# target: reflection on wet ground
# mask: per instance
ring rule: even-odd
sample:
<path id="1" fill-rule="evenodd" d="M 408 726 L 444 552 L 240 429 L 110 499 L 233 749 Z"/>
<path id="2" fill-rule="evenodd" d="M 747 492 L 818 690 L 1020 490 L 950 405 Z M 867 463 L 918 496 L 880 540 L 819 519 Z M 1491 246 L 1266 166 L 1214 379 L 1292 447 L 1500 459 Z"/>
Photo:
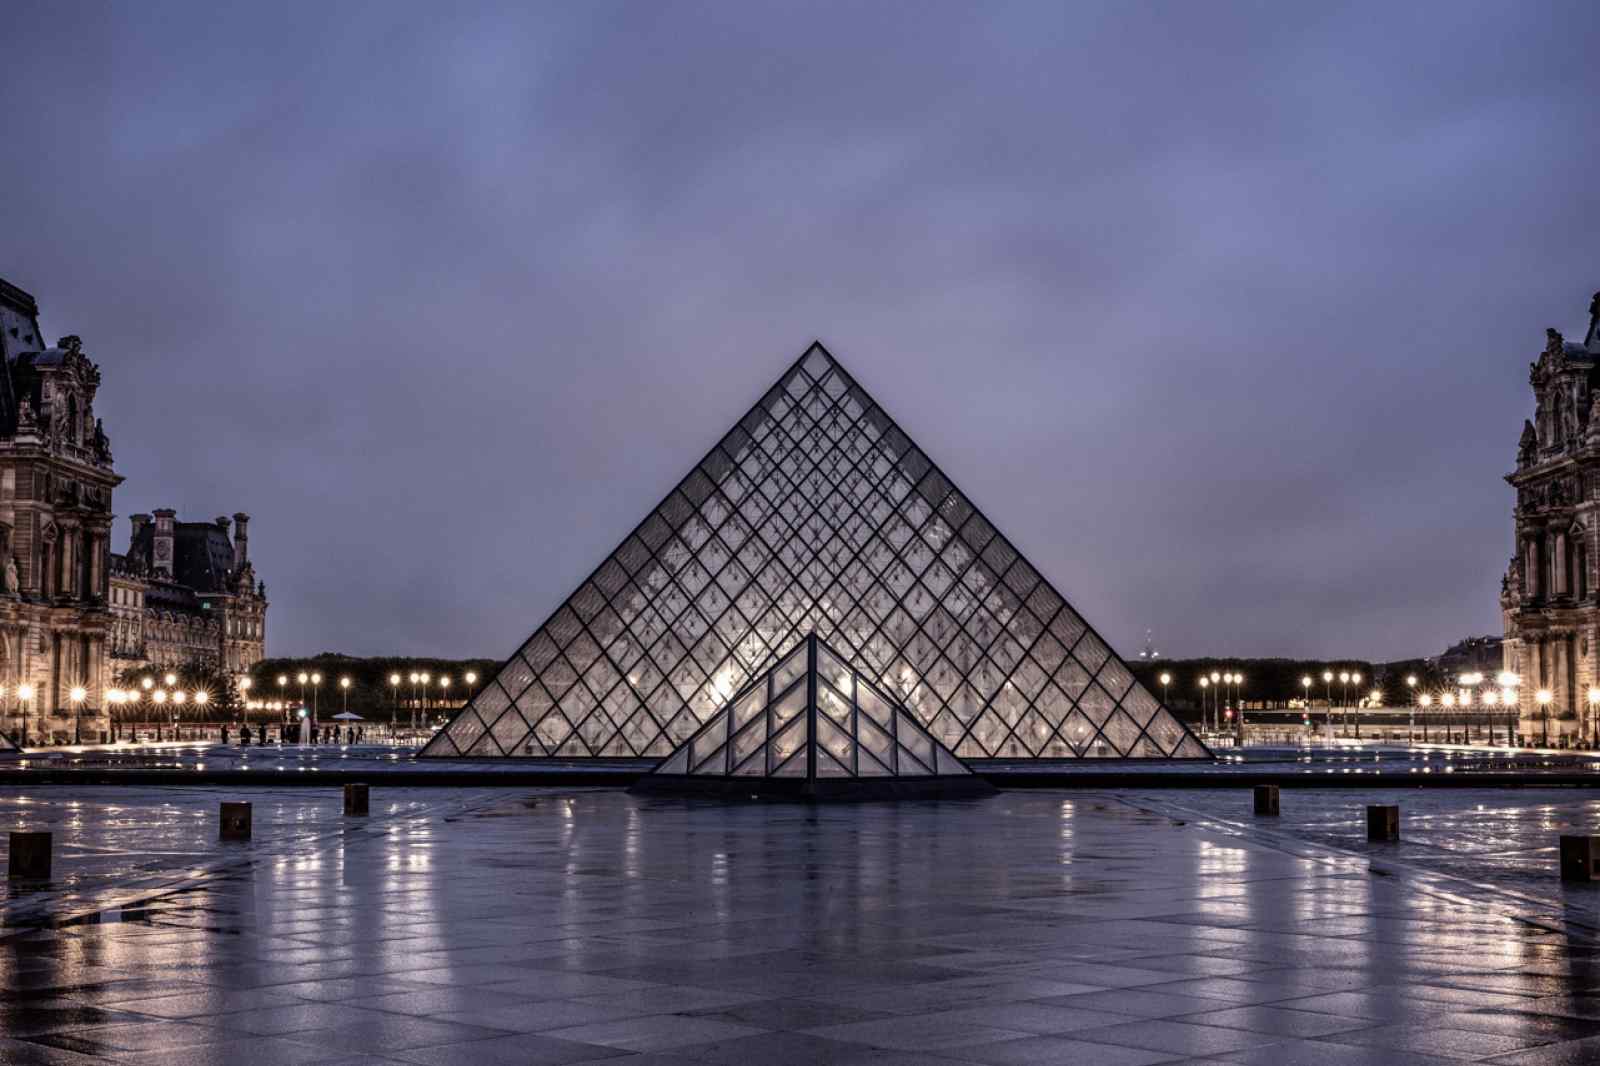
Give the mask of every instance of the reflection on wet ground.
<path id="1" fill-rule="evenodd" d="M 1572 827 L 1600 831 L 1600 808 L 1579 791 L 1285 790 L 1279 820 L 1252 819 L 1246 791 L 1015 792 L 980 801 L 820 807 L 643 800 L 612 790 L 374 789 L 371 818 L 344 819 L 337 789 L 36 788 L 0 796 L 0 828 L 50 828 L 57 834 L 57 884 L 15 886 L 0 908 L 0 1063 L 568 1063 L 1108 1063 L 1574 1063 L 1600 1061 L 1600 954 L 1592 889 L 1554 881 L 1553 836 Z M 1401 845 L 1367 846 L 1358 821 L 1363 803 L 1397 798 L 1405 811 Z M 226 797 L 255 803 L 254 840 L 225 846 L 215 841 L 217 803 Z M 30 928 L 48 915 L 77 922 Z"/>

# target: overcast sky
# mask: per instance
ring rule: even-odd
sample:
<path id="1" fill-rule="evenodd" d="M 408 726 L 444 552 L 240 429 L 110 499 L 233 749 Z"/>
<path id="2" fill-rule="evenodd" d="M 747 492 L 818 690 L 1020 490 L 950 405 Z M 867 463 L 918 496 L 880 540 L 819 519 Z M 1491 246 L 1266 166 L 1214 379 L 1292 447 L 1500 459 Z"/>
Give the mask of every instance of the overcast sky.
<path id="1" fill-rule="evenodd" d="M 251 511 L 253 557 L 269 588 L 269 653 L 507 655 L 813 339 L 821 338 L 927 451 L 1125 655 L 1137 653 L 1149 627 L 1167 653 L 1405 657 L 1499 627 L 1498 584 L 1511 550 L 1510 470 L 1546 325 L 1580 339 L 1600 276 L 1600 4 L 1581 2 L 1351 4 L 605 3 L 487 6 L 386 1 L 365 4 L 9 4 L 0 85 L 5 103 L 0 275 L 37 295 L 49 338 L 77 332 L 105 375 L 98 405 L 126 481 L 114 498 L 119 516 L 171 505 L 188 519 Z"/>

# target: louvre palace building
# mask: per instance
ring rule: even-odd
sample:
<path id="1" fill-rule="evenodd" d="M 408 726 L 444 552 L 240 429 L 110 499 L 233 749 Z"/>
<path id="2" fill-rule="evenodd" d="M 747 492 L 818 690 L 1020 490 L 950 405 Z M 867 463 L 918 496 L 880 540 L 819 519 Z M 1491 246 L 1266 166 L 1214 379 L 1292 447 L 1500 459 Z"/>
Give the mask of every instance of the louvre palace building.
<path id="1" fill-rule="evenodd" d="M 112 554 L 113 492 L 124 479 L 115 472 L 109 437 L 94 410 L 102 375 L 77 336 L 63 336 L 53 345 L 45 341 L 34 296 L 0 279 L 0 567 L 0 733 L 56 742 L 98 742 L 109 734 L 106 693 L 130 653 L 159 662 L 171 643 L 189 639 L 172 621 L 180 615 L 199 618 L 218 665 L 259 656 L 265 623 L 265 592 L 249 569 L 242 536 L 235 547 L 213 522 L 198 540 L 164 511 L 127 557 Z"/>
<path id="2" fill-rule="evenodd" d="M 1547 733 L 1552 743 L 1583 732 L 1589 689 L 1600 683 L 1595 657 L 1600 654 L 1600 569 L 1600 329 L 1600 296 L 1597 292 L 1590 306 L 1588 326 L 1582 342 L 1567 341 L 1557 329 L 1546 330 L 1546 347 L 1529 369 L 1536 413 L 1523 426 L 1515 470 L 1505 478 L 1515 488 L 1514 551 L 1503 581 L 1501 603 L 1504 626 L 1503 658 L 1505 669 L 1520 675 L 1520 727 L 1524 737 L 1542 739 Z M 1541 689 L 1551 697 L 1542 707 L 1537 698 Z"/>
<path id="3" fill-rule="evenodd" d="M 968 759 L 1206 758 L 1210 752 L 1130 671 L 1124 661 L 822 345 L 813 343 L 655 506 L 564 602 L 558 604 L 422 751 L 424 758 L 650 758 L 664 774 L 707 788 L 718 779 L 874 779 L 961 786 Z"/>

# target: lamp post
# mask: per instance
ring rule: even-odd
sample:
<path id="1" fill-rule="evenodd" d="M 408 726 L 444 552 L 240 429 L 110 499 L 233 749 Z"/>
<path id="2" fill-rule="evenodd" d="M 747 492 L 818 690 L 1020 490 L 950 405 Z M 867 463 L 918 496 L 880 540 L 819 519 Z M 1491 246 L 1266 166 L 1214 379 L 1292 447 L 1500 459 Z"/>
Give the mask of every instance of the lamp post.
<path id="1" fill-rule="evenodd" d="M 1440 697 L 1440 705 L 1445 714 L 1443 715 L 1447 730 L 1446 743 L 1453 743 L 1453 734 L 1451 728 L 1451 722 L 1453 715 L 1449 712 L 1453 711 L 1455 704 L 1455 696 L 1452 692 L 1446 691 Z"/>
<path id="2" fill-rule="evenodd" d="M 1171 679 L 1170 673 L 1166 672 L 1162 672 L 1158 678 L 1163 690 L 1163 696 L 1162 700 L 1164 707 L 1168 701 L 1168 689 Z M 468 686 L 472 685 L 476 675 L 468 674 Z"/>
<path id="3" fill-rule="evenodd" d="M 391 689 L 391 726 L 390 735 L 393 739 L 398 716 L 398 686 L 401 680 L 399 673 L 391 673 L 388 678 Z"/>
<path id="4" fill-rule="evenodd" d="M 1206 702 L 1207 692 L 1211 683 L 1207 677 L 1202 675 L 1199 680 L 1199 686 L 1201 690 L 1202 732 L 1209 730 L 1208 710 Z"/>
<path id="5" fill-rule="evenodd" d="M 17 695 L 22 715 L 23 747 L 28 746 L 29 736 L 28 705 L 34 695 L 34 686 L 24 682 L 17 687 Z"/>
<path id="6" fill-rule="evenodd" d="M 311 680 L 313 688 L 313 696 L 311 716 L 310 720 L 313 737 L 317 737 L 319 715 L 318 714 L 318 698 L 322 676 L 318 671 L 311 674 Z"/>
<path id="7" fill-rule="evenodd" d="M 1423 713 L 1424 733 L 1424 743 L 1430 743 L 1429 724 L 1429 716 L 1428 712 L 1433 702 L 1432 694 L 1424 693 L 1417 699 Z"/>
<path id="8" fill-rule="evenodd" d="M 1347 698 L 1347 715 L 1354 717 L 1356 739 L 1360 738 L 1360 709 L 1358 696 L 1357 704 L 1349 704 Z M 1352 671 L 1350 677 L 1351 684 L 1358 687 L 1362 681 L 1362 675 L 1358 672 Z"/>
<path id="9" fill-rule="evenodd" d="M 1416 675 L 1408 675 L 1405 680 L 1408 690 L 1408 734 L 1407 739 L 1408 747 L 1414 740 L 1416 697 L 1415 689 L 1417 682 Z"/>
<path id="10" fill-rule="evenodd" d="M 1306 726 L 1309 734 L 1310 729 L 1311 715 L 1311 708 L 1309 692 L 1313 682 L 1310 675 L 1303 675 L 1301 679 L 1301 685 L 1303 692 L 1303 697 L 1304 707 L 1303 712 Z M 1310 738 L 1308 735 L 1308 745 Z"/>
<path id="11" fill-rule="evenodd" d="M 81 745 L 81 729 L 82 707 L 87 695 L 86 690 L 81 686 L 75 686 L 70 690 L 69 698 L 74 705 L 74 745 Z"/>
<path id="12" fill-rule="evenodd" d="M 451 678 L 446 675 L 440 677 L 438 681 L 441 691 L 440 702 L 448 707 L 448 692 L 451 682 Z"/>
<path id="13" fill-rule="evenodd" d="M 1334 677 L 1332 670 L 1325 670 L 1322 676 L 1325 684 L 1325 695 L 1326 707 L 1325 722 L 1327 739 L 1330 747 L 1332 746 L 1333 737 L 1332 714 L 1333 706 L 1331 698 L 1331 683 Z"/>
<path id="14" fill-rule="evenodd" d="M 420 686 L 421 700 L 416 721 L 412 724 L 414 731 L 420 729 L 421 722 L 425 721 L 430 704 L 428 693 L 428 686 L 431 680 L 429 672 L 423 671 L 418 674 Z"/>
<path id="15" fill-rule="evenodd" d="M 1237 733 L 1237 745 L 1242 748 L 1246 740 L 1244 711 L 1242 699 L 1242 685 L 1245 679 L 1241 673 L 1235 672 L 1234 677 L 1234 698 Z"/>
<path id="16" fill-rule="evenodd" d="M 410 709 L 411 727 L 414 731 L 416 722 L 418 698 L 417 689 L 419 679 L 419 675 L 416 671 L 412 671 L 409 675 L 409 680 L 412 687 L 412 698 Z"/>
<path id="17" fill-rule="evenodd" d="M 1213 670 L 1209 676 L 1212 693 L 1212 715 L 1213 731 L 1220 731 L 1220 709 L 1218 703 L 1220 692 L 1221 673 Z"/>
<path id="18" fill-rule="evenodd" d="M 351 680 L 348 676 L 340 677 L 339 685 L 341 689 L 342 707 L 342 713 L 348 714 L 348 692 L 351 684 Z"/>
<path id="19" fill-rule="evenodd" d="M 1540 708 L 1542 740 L 1542 746 L 1548 748 L 1549 742 L 1548 722 L 1549 718 L 1549 705 L 1553 698 L 1552 693 L 1547 689 L 1540 689 L 1536 691 L 1535 699 Z"/>

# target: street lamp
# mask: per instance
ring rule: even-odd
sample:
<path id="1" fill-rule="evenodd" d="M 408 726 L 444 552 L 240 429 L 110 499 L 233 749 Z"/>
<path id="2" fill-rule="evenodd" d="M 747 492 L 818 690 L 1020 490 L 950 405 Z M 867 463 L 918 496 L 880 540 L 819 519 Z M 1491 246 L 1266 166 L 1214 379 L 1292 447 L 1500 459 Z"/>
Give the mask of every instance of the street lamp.
<path id="1" fill-rule="evenodd" d="M 74 728 L 74 744 L 81 744 L 81 728 L 82 706 L 87 696 L 86 690 L 81 686 L 75 686 L 70 690 L 69 697 L 74 706 L 75 711 Z"/>
<path id="2" fill-rule="evenodd" d="M 342 713 L 348 714 L 348 692 L 351 684 L 351 680 L 348 676 L 340 677 L 339 685 L 341 689 L 342 705 Z"/>
<path id="3" fill-rule="evenodd" d="M 398 686 L 401 680 L 400 673 L 391 673 L 388 680 L 391 688 L 391 724 L 390 735 L 393 739 L 398 716 Z"/>
<path id="4" fill-rule="evenodd" d="M 1425 693 L 1419 697 L 1418 702 L 1423 712 L 1424 732 L 1424 743 L 1430 743 L 1429 722 L 1429 716 L 1428 712 L 1432 705 L 1433 701 L 1433 695 Z"/>
<path id="5" fill-rule="evenodd" d="M 1163 705 L 1167 704 L 1168 689 L 1171 679 L 1170 673 L 1166 672 L 1162 672 L 1159 676 L 1159 681 L 1163 689 Z M 475 675 L 470 673 L 467 676 L 469 686 L 475 682 Z"/>
<path id="6" fill-rule="evenodd" d="M 450 677 L 446 675 L 439 678 L 439 683 L 441 690 L 441 695 L 440 702 L 448 706 L 448 690 L 451 683 Z"/>
<path id="7" fill-rule="evenodd" d="M 23 724 L 23 746 L 26 747 L 28 743 L 28 704 L 34 696 L 34 686 L 24 682 L 17 687 L 17 695 L 22 712 Z"/>
<path id="8" fill-rule="evenodd" d="M 1536 691 L 1535 699 L 1540 708 L 1541 716 L 1542 743 L 1544 747 L 1549 747 L 1549 737 L 1548 726 L 1549 714 L 1548 707 L 1553 698 L 1552 693 L 1547 689 L 1540 689 Z"/>
<path id="9" fill-rule="evenodd" d="M 314 734 L 316 730 L 318 721 L 318 698 L 320 686 L 322 679 L 320 672 L 314 672 L 311 676 L 311 680 L 313 688 L 313 702 L 310 722 Z"/>
<path id="10" fill-rule="evenodd" d="M 413 722 L 413 730 L 418 729 L 421 720 L 425 719 L 428 700 L 427 699 L 428 686 L 431 679 L 429 673 L 424 671 L 417 674 L 420 685 L 421 699 L 418 709 L 418 713 Z"/>
<path id="11" fill-rule="evenodd" d="M 1585 743 L 1592 745 L 1593 722 L 1596 704 L 1600 702 L 1600 687 L 1590 687 L 1587 691 L 1588 714 L 1584 732 Z"/>
<path id="12" fill-rule="evenodd" d="M 1206 694 L 1210 684 L 1209 678 L 1201 676 L 1199 680 L 1199 686 L 1202 692 L 1202 731 L 1206 731 L 1209 727 L 1207 719 Z"/>
<path id="13" fill-rule="evenodd" d="M 1406 677 L 1405 682 L 1408 688 L 1408 735 L 1407 740 L 1409 746 L 1414 740 L 1416 697 L 1415 690 L 1417 677 L 1413 674 Z"/>
<path id="14" fill-rule="evenodd" d="M 477 673 L 469 671 L 465 674 L 464 679 L 465 683 L 470 687 L 475 685 L 477 680 Z"/>

